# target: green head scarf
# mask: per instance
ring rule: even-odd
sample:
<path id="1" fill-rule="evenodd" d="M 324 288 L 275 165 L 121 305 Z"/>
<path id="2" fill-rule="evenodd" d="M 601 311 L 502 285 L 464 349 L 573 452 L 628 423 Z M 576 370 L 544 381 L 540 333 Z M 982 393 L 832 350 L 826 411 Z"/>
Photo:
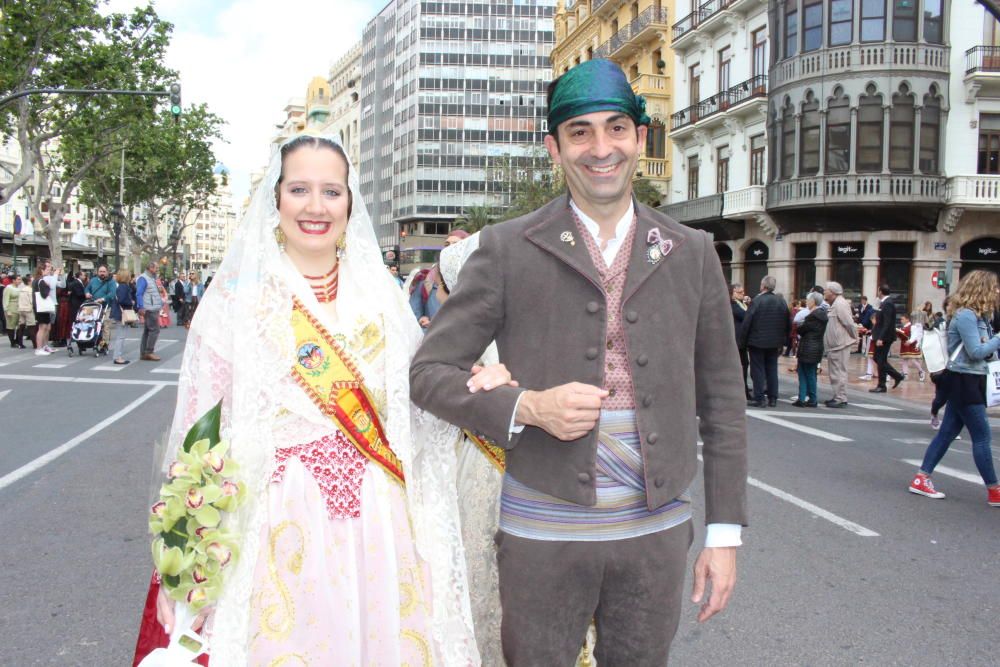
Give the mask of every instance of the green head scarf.
<path id="1" fill-rule="evenodd" d="M 651 120 L 645 112 L 646 102 L 644 98 L 635 94 L 628 82 L 624 73 L 618 65 L 606 59 L 593 59 L 582 63 L 570 69 L 558 81 L 549 100 L 548 123 L 549 132 L 554 135 L 559 124 L 571 118 L 598 111 L 619 111 L 631 117 L 637 125 L 649 125 Z"/>

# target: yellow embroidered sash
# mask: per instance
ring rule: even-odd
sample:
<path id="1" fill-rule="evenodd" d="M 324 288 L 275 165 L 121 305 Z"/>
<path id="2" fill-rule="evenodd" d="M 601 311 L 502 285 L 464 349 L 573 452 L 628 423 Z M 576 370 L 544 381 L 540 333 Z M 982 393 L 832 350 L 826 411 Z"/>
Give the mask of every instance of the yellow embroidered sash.
<path id="1" fill-rule="evenodd" d="M 478 436 L 467 430 L 463 430 L 465 435 L 487 458 L 502 474 L 505 469 L 505 450 L 497 445 L 487 438 Z"/>
<path id="2" fill-rule="evenodd" d="M 296 342 L 296 361 L 292 370 L 293 377 L 319 409 L 334 422 L 362 454 L 380 466 L 393 478 L 404 484 L 404 477 L 401 462 L 390 447 L 372 398 L 364 385 L 364 379 L 352 361 L 330 334 L 305 308 L 302 303 L 295 298 L 291 322 Z"/>

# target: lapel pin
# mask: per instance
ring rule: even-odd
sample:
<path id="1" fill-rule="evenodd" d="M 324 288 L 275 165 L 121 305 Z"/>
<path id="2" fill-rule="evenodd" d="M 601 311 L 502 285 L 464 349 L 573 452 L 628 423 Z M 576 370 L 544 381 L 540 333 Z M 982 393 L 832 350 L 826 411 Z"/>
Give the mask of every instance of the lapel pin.
<path id="1" fill-rule="evenodd" d="M 560 235 L 560 239 L 562 242 L 570 244 L 571 246 L 575 246 L 575 240 L 571 231 L 565 231 Z"/>
<path id="2" fill-rule="evenodd" d="M 673 247 L 673 241 L 669 239 L 663 239 L 658 228 L 655 228 L 650 230 L 647 236 L 647 260 L 652 266 L 658 264 L 664 257 L 670 253 Z"/>

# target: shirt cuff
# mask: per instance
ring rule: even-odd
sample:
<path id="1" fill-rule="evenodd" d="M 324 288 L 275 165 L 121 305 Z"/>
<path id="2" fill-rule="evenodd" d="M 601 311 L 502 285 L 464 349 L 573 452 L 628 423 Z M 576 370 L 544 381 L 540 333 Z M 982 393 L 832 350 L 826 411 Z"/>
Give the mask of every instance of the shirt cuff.
<path id="1" fill-rule="evenodd" d="M 706 532 L 705 547 L 708 548 L 741 546 L 742 542 L 741 538 L 742 526 L 738 524 L 713 523 L 707 525 Z"/>
<path id="2" fill-rule="evenodd" d="M 522 424 L 515 424 L 518 409 L 520 402 L 524 395 L 522 391 L 518 396 L 512 413 L 508 435 L 508 440 L 510 440 L 514 434 L 517 434 L 522 432 L 525 426 Z"/>

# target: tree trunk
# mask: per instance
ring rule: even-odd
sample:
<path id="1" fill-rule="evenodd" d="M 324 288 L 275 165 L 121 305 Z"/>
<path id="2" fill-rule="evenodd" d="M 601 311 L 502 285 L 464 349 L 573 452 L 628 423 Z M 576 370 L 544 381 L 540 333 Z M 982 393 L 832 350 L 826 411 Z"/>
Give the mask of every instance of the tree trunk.
<path id="1" fill-rule="evenodd" d="M 60 232 L 65 214 L 67 208 L 60 202 L 55 202 L 50 199 L 47 201 L 48 206 L 49 220 L 48 224 L 44 226 L 44 232 L 47 237 L 50 251 L 50 258 L 55 268 L 64 268 L 61 244 Z"/>

